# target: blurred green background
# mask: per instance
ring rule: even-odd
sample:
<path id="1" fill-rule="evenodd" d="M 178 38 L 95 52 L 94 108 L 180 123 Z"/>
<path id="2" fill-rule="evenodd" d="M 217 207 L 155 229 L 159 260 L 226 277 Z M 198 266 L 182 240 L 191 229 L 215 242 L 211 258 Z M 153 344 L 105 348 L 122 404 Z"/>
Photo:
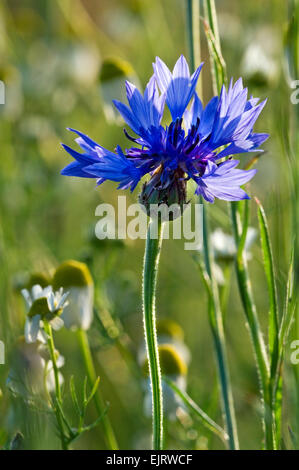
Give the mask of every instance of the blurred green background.
<path id="1" fill-rule="evenodd" d="M 50 271 L 68 257 L 86 261 L 92 270 L 96 284 L 96 305 L 98 316 L 90 333 L 103 393 L 110 403 L 109 414 L 122 449 L 150 447 L 150 419 L 143 415 L 143 383 L 132 371 L 121 350 L 126 344 L 135 359 L 142 345 L 141 278 L 144 241 L 129 241 L 124 243 L 96 241 L 92 236 L 97 220 L 94 209 L 103 201 L 116 205 L 117 195 L 115 183 L 107 183 L 95 190 L 93 182 L 60 176 L 60 170 L 71 161 L 61 147 L 61 142 L 72 145 L 73 137 L 65 128 L 72 127 L 80 130 L 111 150 L 117 144 L 128 145 L 122 131 L 123 124 L 116 121 L 108 103 L 111 96 L 119 94 L 119 79 L 124 82 L 121 72 L 112 80 L 103 67 L 104 63 L 122 61 L 122 71 L 144 86 L 152 73 L 151 63 L 158 54 L 171 68 L 180 54 L 187 54 L 185 26 L 185 2 L 181 0 L 23 0 L 2 0 L 0 7 L 0 78 L 6 85 L 6 104 L 0 106 L 0 337 L 6 346 L 6 365 L 0 365 L 0 446 L 19 429 L 25 435 L 24 448 L 58 448 L 59 443 L 53 417 L 11 396 L 5 385 L 10 363 L 9 359 L 17 339 L 23 332 L 25 309 L 19 291 L 31 271 Z M 259 172 L 250 187 L 250 192 L 262 201 L 269 219 L 279 288 L 284 289 L 290 252 L 291 230 L 291 169 L 287 155 L 286 136 L 290 137 L 290 91 L 287 85 L 283 44 L 287 21 L 287 2 L 280 0 L 250 1 L 225 0 L 217 2 L 221 40 L 229 77 L 237 78 L 242 75 L 252 94 L 269 100 L 255 129 L 272 134 L 257 165 Z M 158 317 L 176 320 L 184 330 L 186 344 L 192 353 L 188 376 L 188 391 L 194 400 L 217 421 L 222 422 L 216 383 L 216 366 L 207 315 L 206 296 L 190 252 L 184 251 L 182 242 L 166 240 L 163 247 L 158 284 Z M 226 322 L 229 357 L 241 445 L 243 449 L 260 448 L 262 436 L 257 379 L 251 346 L 233 272 L 230 280 Z M 192 418 L 169 425 L 168 448 L 222 448 L 222 444 Z M 57 347 L 67 360 L 63 370 L 66 384 L 64 393 L 68 401 L 68 380 L 74 374 L 76 383 L 81 383 L 85 374 L 73 333 L 63 330 L 55 335 Z M 262 324 L 267 322 L 268 302 L 258 238 L 252 249 L 253 258 L 250 263 L 255 295 Z M 286 349 L 284 437 L 289 440 L 287 428 L 295 418 L 296 390 L 293 379 L 294 366 L 289 361 L 290 349 Z M 218 201 L 210 210 L 212 225 L 231 233 L 227 205 Z M 202 34 L 201 54 L 205 64 L 201 77 L 205 103 L 212 97 L 212 90 L 207 45 Z M 99 426 L 79 439 L 74 447 L 93 449 L 105 447 Z M 251 202 L 252 225 L 257 227 L 256 206 Z M 95 410 L 90 407 L 90 419 L 96 417 Z M 136 201 L 136 193 L 127 196 L 132 202 Z M 251 158 L 246 156 L 241 158 L 244 165 Z"/>

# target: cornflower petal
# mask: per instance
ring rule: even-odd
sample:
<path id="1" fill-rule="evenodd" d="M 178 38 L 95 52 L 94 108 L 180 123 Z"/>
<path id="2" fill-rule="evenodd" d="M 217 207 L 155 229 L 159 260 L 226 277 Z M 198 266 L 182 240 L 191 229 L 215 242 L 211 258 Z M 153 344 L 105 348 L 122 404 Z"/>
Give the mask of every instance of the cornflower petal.
<path id="1" fill-rule="evenodd" d="M 199 66 L 192 76 L 190 77 L 189 67 L 183 55 L 181 55 L 174 67 L 172 74 L 164 62 L 158 57 L 153 65 L 156 80 L 161 92 L 166 95 L 166 102 L 171 113 L 173 121 L 181 118 L 192 97 L 194 94 L 196 86 L 203 63 Z"/>
<path id="2" fill-rule="evenodd" d="M 150 78 L 143 95 L 131 82 L 126 82 L 126 88 L 128 105 L 114 100 L 115 106 L 137 137 L 133 137 L 125 130 L 127 138 L 134 142 L 134 146 L 124 151 L 118 146 L 116 151 L 112 152 L 102 147 L 83 133 L 73 130 L 77 135 L 76 142 L 83 152 L 78 152 L 63 144 L 63 148 L 76 160 L 62 169 L 62 174 L 96 179 L 98 186 L 107 180 L 118 182 L 118 189 L 129 189 L 133 191 L 144 175 L 150 174 L 146 198 L 157 190 L 167 199 L 167 192 L 181 184 L 180 194 L 185 194 L 185 182 L 191 178 L 198 183 L 197 193 L 202 195 L 210 202 L 214 202 L 215 197 L 227 200 L 239 200 L 249 197 L 240 187 L 254 176 L 255 170 L 246 171 L 235 168 L 239 162 L 224 159 L 233 155 L 256 151 L 261 152 L 260 146 L 268 137 L 267 133 L 254 134 L 253 127 L 266 102 L 252 97 L 248 98 L 248 92 L 240 78 L 235 82 L 231 80 L 228 88 L 223 86 L 219 96 L 214 96 L 204 108 L 195 90 L 198 78 L 203 64 L 191 75 L 185 57 L 180 55 L 172 72 L 158 56 L 153 66 L 155 74 Z M 170 111 L 173 120 L 166 128 L 161 125 L 165 101 Z M 217 161 L 223 161 L 217 166 Z"/>

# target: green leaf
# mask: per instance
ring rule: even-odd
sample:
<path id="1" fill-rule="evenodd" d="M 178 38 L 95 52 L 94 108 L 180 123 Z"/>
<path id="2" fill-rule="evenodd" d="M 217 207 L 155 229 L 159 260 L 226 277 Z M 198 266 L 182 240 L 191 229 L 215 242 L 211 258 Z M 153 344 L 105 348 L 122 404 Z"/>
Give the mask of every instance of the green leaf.
<path id="1" fill-rule="evenodd" d="M 276 283 L 275 278 L 273 257 L 268 225 L 265 212 L 260 202 L 256 198 L 256 202 L 258 206 L 258 216 L 260 228 L 261 242 L 265 272 L 268 286 L 269 300 L 269 305 L 270 309 L 269 314 L 269 347 L 271 366 L 271 374 L 275 370 L 278 359 L 279 337 L 279 320 Z"/>
<path id="2" fill-rule="evenodd" d="M 186 392 L 184 392 L 177 387 L 175 383 L 165 376 L 163 376 L 163 380 L 182 400 L 188 409 L 194 413 L 200 420 L 205 427 L 215 434 L 226 444 L 228 440 L 228 436 L 227 433 L 204 412 L 189 396 Z"/>
<path id="3" fill-rule="evenodd" d="M 291 256 L 291 259 L 287 282 L 284 309 L 279 331 L 279 353 L 277 365 L 275 373 L 275 382 L 277 387 L 281 371 L 281 367 L 283 360 L 284 351 L 291 326 L 294 316 L 296 305 L 296 300 L 294 297 L 294 251 Z"/>
<path id="4" fill-rule="evenodd" d="M 64 435 L 68 440 L 72 440 L 74 437 L 73 429 L 72 428 L 65 415 L 62 405 L 59 401 L 60 400 L 56 400 L 56 406 L 60 413 L 60 415 L 64 424 L 68 431 L 69 435 L 69 436 Z"/>
<path id="5" fill-rule="evenodd" d="M 88 380 L 87 376 L 85 376 L 83 384 L 83 404 L 86 408 L 87 402 L 87 384 Z"/>
<path id="6" fill-rule="evenodd" d="M 287 340 L 292 322 L 293 321 L 296 304 L 294 297 L 294 254 L 292 253 L 286 289 L 285 304 L 279 332 L 278 358 L 277 359 L 276 367 L 272 374 L 273 392 L 273 398 L 275 409 L 275 414 L 277 433 L 278 437 L 280 435 L 282 406 L 282 369 L 284 353 Z"/>
<path id="7" fill-rule="evenodd" d="M 74 380 L 74 376 L 71 376 L 70 381 L 70 390 L 72 401 L 76 410 L 78 415 L 81 416 L 82 413 L 80 408 L 76 391 L 75 386 Z"/>
<path id="8" fill-rule="evenodd" d="M 296 303 L 296 299 L 294 297 L 294 252 L 292 252 L 289 271 L 288 273 L 288 277 L 286 289 L 285 302 L 284 308 L 283 315 L 281 322 L 279 334 L 279 349 L 280 353 L 283 352 L 283 349 L 286 343 L 292 321 L 293 320 Z"/>
<path id="9" fill-rule="evenodd" d="M 294 450 L 298 449 L 298 440 L 296 435 L 293 431 L 289 425 L 288 429 L 292 445 L 292 446 Z"/>
<path id="10" fill-rule="evenodd" d="M 91 430 L 95 428 L 103 419 L 106 415 L 108 411 L 110 405 L 107 405 L 102 414 L 91 424 L 82 428 L 82 432 L 86 432 Z"/>
<path id="11" fill-rule="evenodd" d="M 94 396 L 97 391 L 99 385 L 100 379 L 100 377 L 98 377 L 95 382 L 93 386 L 90 394 L 88 398 L 87 397 L 86 405 L 92 400 Z"/>

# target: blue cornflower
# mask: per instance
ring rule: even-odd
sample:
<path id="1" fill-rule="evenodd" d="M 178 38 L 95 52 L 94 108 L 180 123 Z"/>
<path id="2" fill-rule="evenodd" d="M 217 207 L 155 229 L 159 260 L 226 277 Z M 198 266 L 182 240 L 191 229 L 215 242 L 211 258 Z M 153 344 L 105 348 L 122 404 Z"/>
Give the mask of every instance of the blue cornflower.
<path id="1" fill-rule="evenodd" d="M 213 98 L 204 108 L 195 90 L 198 78 L 203 64 L 190 77 L 189 66 L 182 55 L 176 63 L 172 73 L 160 58 L 153 64 L 154 73 L 147 85 L 143 96 L 133 84 L 126 82 L 128 106 L 118 101 L 114 101 L 115 106 L 137 137 L 133 137 L 124 130 L 128 139 L 133 142 L 133 146 L 123 151 L 119 146 L 112 152 L 102 147 L 81 132 L 70 129 L 78 135 L 76 141 L 84 152 L 82 154 L 63 144 L 63 148 L 76 160 L 62 170 L 62 175 L 96 178 L 98 185 L 109 179 L 119 183 L 118 189 L 134 189 L 143 177 L 149 173 L 150 179 L 144 186 L 140 202 L 186 202 L 186 181 L 192 178 L 196 183 L 196 193 L 202 196 L 211 203 L 217 198 L 230 201 L 235 201 L 250 198 L 239 186 L 249 181 L 256 173 L 255 169 L 247 171 L 235 168 L 240 161 L 231 159 L 232 155 L 256 151 L 263 151 L 258 148 L 268 138 L 268 134 L 258 134 L 253 132 L 253 127 L 266 102 L 253 98 L 248 99 L 248 90 L 244 88 L 241 77 L 235 84 L 232 80 L 227 90 L 223 85 L 220 95 Z M 165 127 L 161 125 L 166 102 L 172 117 L 170 125 Z"/>

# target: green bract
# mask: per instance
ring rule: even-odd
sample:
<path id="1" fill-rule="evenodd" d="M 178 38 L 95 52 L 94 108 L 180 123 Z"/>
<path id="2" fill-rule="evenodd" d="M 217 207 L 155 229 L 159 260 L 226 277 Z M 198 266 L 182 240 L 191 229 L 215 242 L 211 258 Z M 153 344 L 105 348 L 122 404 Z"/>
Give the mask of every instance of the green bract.
<path id="1" fill-rule="evenodd" d="M 64 309 L 60 308 L 52 312 L 49 308 L 48 301 L 46 297 L 43 297 L 36 299 L 32 305 L 28 313 L 28 317 L 32 317 L 36 315 L 40 315 L 43 318 L 47 317 L 50 318 L 61 315 L 61 314 L 63 310 Z"/>

